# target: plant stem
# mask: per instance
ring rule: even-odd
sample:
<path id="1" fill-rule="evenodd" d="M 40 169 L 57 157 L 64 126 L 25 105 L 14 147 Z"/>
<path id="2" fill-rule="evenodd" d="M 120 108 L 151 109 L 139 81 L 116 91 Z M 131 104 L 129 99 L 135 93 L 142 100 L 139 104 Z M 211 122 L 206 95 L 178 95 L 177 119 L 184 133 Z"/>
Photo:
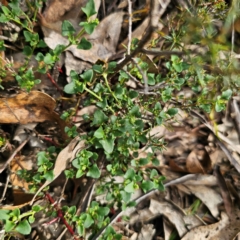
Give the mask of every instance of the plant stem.
<path id="1" fill-rule="evenodd" d="M 95 94 L 94 92 L 87 88 L 85 88 L 85 90 L 95 97 L 100 101 L 103 101 L 101 97 Z"/>

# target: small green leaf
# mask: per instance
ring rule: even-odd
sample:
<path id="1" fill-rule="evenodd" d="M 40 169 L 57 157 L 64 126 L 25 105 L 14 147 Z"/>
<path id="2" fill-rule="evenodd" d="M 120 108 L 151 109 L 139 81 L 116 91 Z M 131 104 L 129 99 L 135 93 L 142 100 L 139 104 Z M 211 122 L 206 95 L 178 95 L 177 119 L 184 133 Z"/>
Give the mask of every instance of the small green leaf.
<path id="1" fill-rule="evenodd" d="M 46 172 L 43 176 L 47 181 L 51 182 L 52 181 L 54 177 L 53 170 L 50 170 Z"/>
<path id="2" fill-rule="evenodd" d="M 133 193 L 135 191 L 134 187 L 134 183 L 132 182 L 130 183 L 129 184 L 125 186 L 124 190 L 128 193 Z"/>
<path id="3" fill-rule="evenodd" d="M 68 213 L 72 215 L 73 216 L 76 212 L 76 206 L 72 206 L 68 209 Z"/>
<path id="4" fill-rule="evenodd" d="M 104 150 L 109 154 L 111 154 L 113 152 L 114 144 L 114 139 L 104 139 L 99 141 L 101 144 Z"/>
<path id="5" fill-rule="evenodd" d="M 1 23 L 5 23 L 9 21 L 11 19 L 3 14 L 1 14 L 0 17 L 0 21 Z M 2 7 L 3 7 L 3 6 L 2 5 Z"/>
<path id="6" fill-rule="evenodd" d="M 43 61 L 45 62 L 43 63 L 50 64 L 56 63 L 55 62 L 54 56 L 53 56 L 49 53 L 47 53 L 46 56 L 45 56 Z"/>
<path id="7" fill-rule="evenodd" d="M 34 223 L 35 219 L 35 217 L 33 216 L 29 216 L 28 220 L 30 224 Z"/>
<path id="8" fill-rule="evenodd" d="M 26 235 L 30 234 L 31 230 L 31 227 L 27 220 L 24 220 L 20 222 L 15 229 L 15 230 L 24 235 Z"/>
<path id="9" fill-rule="evenodd" d="M 179 63 L 173 63 L 172 65 L 175 70 L 179 73 L 183 71 L 182 63 L 181 62 Z"/>
<path id="10" fill-rule="evenodd" d="M 7 220 L 6 221 L 6 222 L 4 226 L 4 228 L 6 232 L 11 232 L 9 231 L 13 230 L 14 226 L 15 228 L 15 223 L 11 221 Z"/>
<path id="11" fill-rule="evenodd" d="M 14 209 L 11 214 L 11 215 L 16 217 L 18 219 L 20 215 L 20 211 L 17 207 L 17 209 Z"/>
<path id="12" fill-rule="evenodd" d="M 23 31 L 23 32 L 26 42 L 30 42 L 32 40 L 33 34 L 31 32 L 27 31 Z"/>
<path id="13" fill-rule="evenodd" d="M 39 60 L 39 62 L 44 60 L 44 56 L 43 53 L 39 52 L 38 52 L 35 58 L 38 62 Z"/>
<path id="14" fill-rule="evenodd" d="M 82 169 L 79 169 L 76 174 L 76 178 L 79 178 L 85 174 L 84 170 L 83 172 Z"/>
<path id="15" fill-rule="evenodd" d="M 146 180 L 148 181 L 144 180 L 143 179 L 141 186 L 141 187 L 144 192 L 145 193 L 153 189 L 155 185 L 154 184 L 152 181 Z"/>
<path id="16" fill-rule="evenodd" d="M 94 137 L 95 137 L 99 139 L 105 138 L 103 137 L 105 136 L 102 126 L 98 128 L 94 133 Z"/>
<path id="17" fill-rule="evenodd" d="M 178 113 L 178 109 L 176 108 L 171 108 L 169 109 L 168 109 L 166 113 L 172 117 Z"/>
<path id="18" fill-rule="evenodd" d="M 147 158 L 140 158 L 139 161 L 139 165 L 142 166 L 143 166 L 149 163 L 149 159 Z"/>
<path id="19" fill-rule="evenodd" d="M 114 71 L 117 65 L 117 62 L 113 61 L 108 63 L 107 73 L 114 73 Z"/>
<path id="20" fill-rule="evenodd" d="M 76 91 L 75 86 L 75 82 L 71 81 L 73 82 L 71 82 L 64 86 L 64 92 L 68 94 L 74 94 Z"/>
<path id="21" fill-rule="evenodd" d="M 159 166 L 160 163 L 158 159 L 157 158 L 153 158 L 152 161 L 153 165 L 155 166 Z"/>
<path id="22" fill-rule="evenodd" d="M 222 99 L 217 100 L 217 102 L 215 104 L 215 108 L 216 112 L 220 112 L 225 109 L 226 105 L 225 103 L 220 100 Z"/>
<path id="23" fill-rule="evenodd" d="M 107 207 L 100 207 L 97 211 L 98 214 L 102 216 L 104 216 L 108 215 L 108 214 L 110 211 L 111 210 Z"/>
<path id="24" fill-rule="evenodd" d="M 9 217 L 10 210 L 0 209 L 0 219 L 3 220 L 7 220 L 10 216 Z"/>
<path id="25" fill-rule="evenodd" d="M 151 180 L 153 177 L 154 179 L 154 177 L 159 175 L 159 174 L 156 169 L 152 169 L 150 175 Z"/>
<path id="26" fill-rule="evenodd" d="M 73 35 L 76 31 L 71 23 L 72 22 L 70 22 L 66 20 L 64 20 L 62 24 L 62 35 L 65 36 L 69 36 Z"/>
<path id="27" fill-rule="evenodd" d="M 72 163 L 73 166 L 78 169 L 80 166 L 80 160 L 77 158 L 73 160 Z"/>
<path id="28" fill-rule="evenodd" d="M 151 73 L 148 73 L 147 76 L 148 80 L 148 84 L 151 85 L 155 85 L 156 83 L 155 78 L 155 74 Z"/>
<path id="29" fill-rule="evenodd" d="M 92 69 L 97 73 L 99 73 L 99 74 L 103 73 L 103 69 L 102 65 L 93 65 Z"/>
<path id="30" fill-rule="evenodd" d="M 125 191 L 121 191 L 120 193 L 124 202 L 127 203 L 130 201 L 131 197 L 131 193 L 129 193 Z"/>
<path id="31" fill-rule="evenodd" d="M 93 71 L 94 70 L 90 69 L 84 72 L 84 73 L 80 75 L 81 78 L 87 82 L 91 82 L 93 77 Z"/>
<path id="32" fill-rule="evenodd" d="M 138 95 L 138 92 L 131 90 L 129 92 L 129 97 L 132 99 L 138 97 L 139 93 Z"/>
<path id="33" fill-rule="evenodd" d="M 90 167 L 88 172 L 87 175 L 88 176 L 94 178 L 99 178 L 101 174 L 101 173 L 97 165 L 98 164 L 92 164 L 94 165 Z"/>
<path id="34" fill-rule="evenodd" d="M 91 42 L 90 42 L 85 38 L 83 37 L 77 47 L 79 49 L 88 50 L 92 48 L 92 46 Z"/>
<path id="35" fill-rule="evenodd" d="M 23 55 L 30 56 L 32 55 L 32 48 L 29 46 L 24 46 L 23 52 L 25 54 Z"/>
<path id="36" fill-rule="evenodd" d="M 84 228 L 89 228 L 94 222 L 94 221 L 91 216 L 90 214 L 86 214 L 86 218 L 84 222 Z"/>
<path id="37" fill-rule="evenodd" d="M 43 208 L 39 205 L 34 205 L 33 207 L 32 205 L 32 209 L 34 212 L 38 212 Z"/>
<path id="38" fill-rule="evenodd" d="M 86 3 L 86 7 L 81 8 L 84 13 L 86 14 L 87 18 L 88 18 L 94 15 L 95 13 L 96 15 L 95 6 L 94 0 L 89 0 L 87 4 Z"/>
<path id="39" fill-rule="evenodd" d="M 94 118 L 92 124 L 93 125 L 99 125 L 108 120 L 108 118 L 101 110 L 97 109 L 94 114 Z"/>
<path id="40" fill-rule="evenodd" d="M 221 98 L 225 100 L 229 100 L 232 95 L 232 90 L 229 89 L 223 92 L 222 93 Z"/>
<path id="41" fill-rule="evenodd" d="M 82 22 L 78 25 L 83 26 L 84 30 L 85 28 L 86 33 L 90 35 L 90 33 L 91 35 L 98 24 L 97 22 Z"/>

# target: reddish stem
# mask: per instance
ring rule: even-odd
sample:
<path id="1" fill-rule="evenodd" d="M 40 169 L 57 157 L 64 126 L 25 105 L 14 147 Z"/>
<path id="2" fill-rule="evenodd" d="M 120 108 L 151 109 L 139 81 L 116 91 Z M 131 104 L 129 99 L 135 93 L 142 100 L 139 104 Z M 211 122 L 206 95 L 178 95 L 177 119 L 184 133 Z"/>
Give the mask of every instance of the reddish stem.
<path id="1" fill-rule="evenodd" d="M 50 79 L 52 83 L 57 89 L 60 93 L 62 97 L 63 93 L 62 91 L 56 82 L 52 77 L 50 74 L 51 73 L 47 73 L 48 78 Z"/>
<path id="2" fill-rule="evenodd" d="M 54 205 L 54 207 L 57 211 L 58 217 L 61 218 L 62 221 L 67 228 L 71 235 L 75 237 L 73 238 L 76 240 L 78 239 L 73 235 L 75 234 L 73 229 L 72 228 L 68 223 L 64 217 L 64 215 L 60 208 L 56 205 Z M 55 202 L 52 197 L 48 194 L 46 194 L 47 199 L 48 199 L 51 204 L 54 204 Z"/>

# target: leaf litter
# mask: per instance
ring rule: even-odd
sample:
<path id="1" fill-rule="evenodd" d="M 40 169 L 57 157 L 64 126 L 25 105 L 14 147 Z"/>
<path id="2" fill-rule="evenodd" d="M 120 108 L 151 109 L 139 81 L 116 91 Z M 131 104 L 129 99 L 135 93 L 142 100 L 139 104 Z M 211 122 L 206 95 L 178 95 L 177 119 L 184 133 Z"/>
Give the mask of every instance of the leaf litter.
<path id="1" fill-rule="evenodd" d="M 125 235 L 125 239 L 161 239 L 170 239 L 172 231 L 176 231 L 179 239 L 234 239 L 240 231 L 239 222 L 240 215 L 237 200 L 239 185 L 240 160 L 239 135 L 239 99 L 234 98 L 229 101 L 231 117 L 224 118 L 216 131 L 213 125 L 200 114 L 195 112 L 178 117 L 178 126 L 173 122 L 169 122 L 167 126 L 159 126 L 152 129 L 150 136 L 157 139 L 164 138 L 167 144 L 165 149 L 156 156 L 161 160 L 159 166 L 145 165 L 145 169 L 156 169 L 158 173 L 166 177 L 164 182 L 165 190 L 164 194 L 154 191 L 137 197 L 137 206 L 125 212 L 118 213 L 114 219 L 118 219 L 120 215 L 127 215 L 131 218 L 129 222 L 120 221 L 121 227 L 117 223 L 113 223 L 113 227 Z M 14 126 L 18 124 L 22 126 L 22 130 L 11 131 L 10 127 L 6 128 L 13 137 L 21 143 L 29 137 L 27 129 L 34 131 L 38 124 L 47 121 L 58 123 L 62 135 L 65 135 L 64 129 L 67 125 L 55 110 L 58 107 L 54 98 L 45 93 L 37 91 L 32 91 L 28 93 L 22 92 L 0 98 L 0 123 L 9 126 Z M 114 56 L 123 45 L 127 45 L 128 39 L 121 39 L 121 33 L 126 13 L 122 11 L 118 11 L 103 18 L 96 30 L 89 36 L 85 36 L 94 44 L 90 52 L 80 50 L 73 46 L 66 49 L 64 60 L 67 78 L 70 73 L 70 69 L 75 69 L 80 73 L 100 59 L 105 61 Z M 47 1 L 47 6 L 41 17 L 44 39 L 49 48 L 53 49 L 59 44 L 67 45 L 68 41 L 59 34 L 62 21 L 68 19 L 77 24 L 81 15 L 80 8 L 85 5 L 86 1 L 69 1 L 63 6 L 61 1 Z M 32 198 L 30 204 L 34 204 L 38 193 L 57 179 L 75 157 L 78 152 L 86 148 L 84 141 L 76 137 L 63 148 L 57 156 L 53 169 L 54 177 L 52 181 L 46 181 Z M 31 160 L 35 157 L 36 153 L 30 155 L 27 161 L 23 153 L 19 150 L 20 155 L 12 163 L 13 167 L 24 161 L 22 168 L 31 169 L 35 163 Z M 75 119 L 76 127 L 82 125 L 84 114 L 92 114 L 97 110 L 96 106 L 92 105 L 79 110 Z M 144 34 L 150 20 L 146 17 L 131 36 L 140 37 Z M 27 183 L 11 178 L 10 181 L 12 185 L 28 188 Z M 162 8 L 161 15 L 166 11 L 170 0 L 164 3 L 160 0 Z M 146 156 L 152 150 L 143 148 L 138 153 Z M 194 200 L 200 200 L 200 206 L 192 212 Z M 159 23 L 158 30 L 163 32 L 165 27 Z M 218 167 L 213 176 L 213 169 L 217 163 Z M 160 232 L 157 220 L 162 223 Z M 153 63 L 154 71 L 157 71 L 157 65 Z M 2 154 L 1 163 L 7 157 Z M 15 63 L 15 69 L 19 67 L 20 63 Z M 10 75 L 4 79 L 13 80 Z M 25 124 L 35 124 L 31 128 Z M 46 146 L 38 144 L 38 149 Z M 51 232 L 51 236 L 55 239 L 56 235 Z M 15 155 L 19 152 L 9 151 Z M 37 147 L 30 144 L 30 148 Z M 95 2 L 100 6 L 100 1 Z"/>

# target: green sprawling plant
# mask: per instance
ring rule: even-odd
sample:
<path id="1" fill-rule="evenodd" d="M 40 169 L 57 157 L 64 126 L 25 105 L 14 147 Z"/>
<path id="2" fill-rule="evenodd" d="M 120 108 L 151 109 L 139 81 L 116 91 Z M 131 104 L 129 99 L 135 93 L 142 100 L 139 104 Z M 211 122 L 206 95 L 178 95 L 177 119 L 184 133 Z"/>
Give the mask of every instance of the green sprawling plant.
<path id="1" fill-rule="evenodd" d="M 159 161 L 155 155 L 155 151 L 161 151 L 165 145 L 164 140 L 149 136 L 149 132 L 154 126 L 163 125 L 168 125 L 168 121 L 172 121 L 177 114 L 180 108 L 187 111 L 197 109 L 209 113 L 214 110 L 218 112 L 224 110 L 227 102 L 239 86 L 239 77 L 227 74 L 229 70 L 233 69 L 236 64 L 232 58 L 227 61 L 221 61 L 218 56 L 218 51 L 230 51 L 230 45 L 225 41 L 220 44 L 216 39 L 217 33 L 213 21 L 215 17 L 223 19 L 227 14 L 227 6 L 223 4 L 202 5 L 196 9 L 193 21 L 191 10 L 179 15 L 179 29 L 170 31 L 169 35 L 165 36 L 165 47 L 171 51 L 180 51 L 180 55 L 173 54 L 163 62 L 164 70 L 162 74 L 157 74 L 151 71 L 151 66 L 146 61 L 143 53 L 139 53 L 133 60 L 125 65 L 117 74 L 113 81 L 112 76 L 117 66 L 117 62 L 110 62 L 103 64 L 96 64 L 80 75 L 72 69 L 70 75 L 72 81 L 64 87 L 64 92 L 68 94 L 76 94 L 89 93 L 84 100 L 84 106 L 95 104 L 98 108 L 92 116 L 84 115 L 84 120 L 90 124 L 90 131 L 81 137 L 86 141 L 87 148 L 77 154 L 76 158 L 72 162 L 72 167 L 64 172 L 68 178 L 78 178 L 85 176 L 98 180 L 98 184 L 95 190 L 97 194 L 106 194 L 106 205 L 102 206 L 97 201 L 92 201 L 86 211 L 76 214 L 76 206 L 69 207 L 65 206 L 61 209 L 68 224 L 76 227 L 79 236 L 86 236 L 86 232 L 91 232 L 90 240 L 103 228 L 107 227 L 101 238 L 106 239 L 121 239 L 121 235 L 117 234 L 109 224 L 110 220 L 109 215 L 110 209 L 116 207 L 123 210 L 136 204 L 131 196 L 138 189 L 142 189 L 144 193 L 156 189 L 163 191 L 164 187 L 162 182 L 164 178 L 154 169 L 149 169 L 145 166 L 150 163 L 154 166 L 159 166 Z M 98 20 L 90 20 L 90 17 L 96 13 L 93 0 L 89 0 L 86 7 L 82 9 L 87 18 L 86 22 L 81 22 L 82 29 L 78 34 L 70 22 L 64 21 L 62 25 L 62 35 L 68 38 L 69 42 L 67 46 L 60 45 L 44 54 L 40 50 L 46 47 L 45 43 L 33 29 L 36 18 L 37 9 L 42 2 L 36 0 L 29 8 L 31 19 L 19 8 L 19 1 L 14 0 L 6 7 L 2 6 L 0 21 L 4 23 L 10 21 L 18 24 L 24 29 L 23 33 L 26 44 L 23 50 L 27 60 L 20 70 L 14 74 L 20 87 L 30 91 L 32 87 L 40 81 L 35 79 L 34 71 L 45 73 L 51 69 L 63 51 L 72 44 L 77 45 L 79 49 L 91 50 L 91 43 L 82 37 L 84 33 L 91 34 L 98 23 Z M 0 215 L 6 234 L 10 236 L 12 231 L 17 231 L 23 234 L 29 234 L 31 230 L 30 224 L 34 221 L 34 213 L 43 209 L 34 205 L 29 212 L 22 213 L 18 210 L 0 210 Z M 38 169 L 36 173 L 21 170 L 20 175 L 31 182 L 33 191 L 37 189 L 37 185 L 52 178 L 52 161 L 54 149 L 38 153 Z M 189 43 L 209 48 L 208 54 L 203 55 L 197 54 L 193 57 L 191 50 L 184 48 Z M 143 87 L 140 91 L 129 88 L 125 83 L 131 79 L 135 79 Z M 77 126 L 65 128 L 68 137 L 73 138 L 79 135 Z M 37 52 L 36 59 L 39 63 L 37 69 L 28 68 L 29 59 Z M 66 120 L 73 115 L 72 108 L 61 116 Z M 139 159 L 140 148 L 144 151 L 149 150 L 147 156 Z M 138 39 L 132 39 L 132 50 L 137 49 Z M 224 70 L 220 73 L 207 69 L 214 66 Z M 193 94 L 189 97 L 184 95 L 184 89 L 191 89 Z M 115 181 L 116 177 L 122 177 L 121 183 Z M 157 43 L 155 39 L 150 47 L 154 47 Z M 20 16 L 24 17 L 25 21 L 20 21 Z M 224 12 L 223 16 L 219 13 L 219 9 Z M 4 68 L 0 72 L 4 77 Z M 155 64 L 161 58 L 156 58 Z"/>

